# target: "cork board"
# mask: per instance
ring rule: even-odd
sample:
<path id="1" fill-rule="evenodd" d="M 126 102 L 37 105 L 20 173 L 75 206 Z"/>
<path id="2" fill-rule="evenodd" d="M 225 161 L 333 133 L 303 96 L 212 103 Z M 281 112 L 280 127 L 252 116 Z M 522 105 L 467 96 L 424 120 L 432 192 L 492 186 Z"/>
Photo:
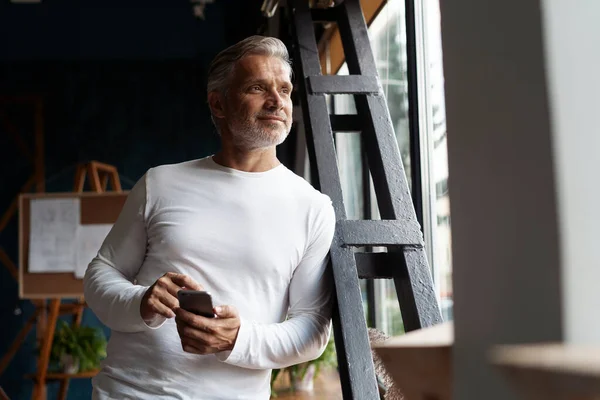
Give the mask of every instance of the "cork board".
<path id="1" fill-rule="evenodd" d="M 73 272 L 56 273 L 29 273 L 29 266 L 30 214 L 32 199 L 54 199 L 67 198 L 80 200 L 80 224 L 111 224 L 116 221 L 125 202 L 128 192 L 107 192 L 103 193 L 84 192 L 80 193 L 50 193 L 20 194 L 19 199 L 19 298 L 24 299 L 75 298 L 83 296 L 83 280 L 76 278 Z"/>

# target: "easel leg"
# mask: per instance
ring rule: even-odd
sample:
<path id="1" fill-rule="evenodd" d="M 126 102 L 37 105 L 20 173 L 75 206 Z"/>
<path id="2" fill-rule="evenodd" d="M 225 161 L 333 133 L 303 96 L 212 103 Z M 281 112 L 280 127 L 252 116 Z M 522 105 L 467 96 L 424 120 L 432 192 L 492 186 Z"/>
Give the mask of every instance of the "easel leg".
<path id="1" fill-rule="evenodd" d="M 81 297 L 77 299 L 77 304 L 78 306 L 76 311 L 74 315 L 74 325 L 76 326 L 80 326 L 82 319 L 85 307 L 85 301 L 83 297 Z"/>
<path id="2" fill-rule="evenodd" d="M 46 378 L 51 349 L 56 325 L 59 313 L 60 303 L 60 299 L 54 299 L 50 301 L 49 309 L 48 322 L 44 329 L 45 332 L 38 362 L 38 370 L 32 398 L 35 400 L 45 400 L 46 396 Z"/>
<path id="3" fill-rule="evenodd" d="M 58 398 L 60 400 L 66 400 L 68 392 L 69 383 L 69 379 L 65 379 L 61 381 Z"/>
<path id="4" fill-rule="evenodd" d="M 74 191 L 77 192 L 83 192 L 85 179 L 86 172 L 86 168 L 84 164 L 78 164 L 77 167 L 75 176 Z"/>
<path id="5" fill-rule="evenodd" d="M 32 302 L 38 311 L 37 325 L 36 330 L 36 345 L 41 349 L 45 335 L 47 325 L 48 321 L 48 313 L 47 304 L 46 300 L 32 300 Z"/>

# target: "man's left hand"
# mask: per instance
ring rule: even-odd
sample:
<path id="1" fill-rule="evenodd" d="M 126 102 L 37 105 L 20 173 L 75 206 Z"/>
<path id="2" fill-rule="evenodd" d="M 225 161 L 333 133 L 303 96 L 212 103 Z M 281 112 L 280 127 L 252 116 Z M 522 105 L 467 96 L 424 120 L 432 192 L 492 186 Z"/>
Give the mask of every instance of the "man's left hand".
<path id="1" fill-rule="evenodd" d="M 236 307 L 225 305 L 214 308 L 216 318 L 207 318 L 187 311 L 180 308 L 175 311 L 177 327 L 180 336 L 183 349 L 186 352 L 197 354 L 211 354 L 223 351 L 232 350 L 235 344 L 240 325 L 240 319 Z"/>

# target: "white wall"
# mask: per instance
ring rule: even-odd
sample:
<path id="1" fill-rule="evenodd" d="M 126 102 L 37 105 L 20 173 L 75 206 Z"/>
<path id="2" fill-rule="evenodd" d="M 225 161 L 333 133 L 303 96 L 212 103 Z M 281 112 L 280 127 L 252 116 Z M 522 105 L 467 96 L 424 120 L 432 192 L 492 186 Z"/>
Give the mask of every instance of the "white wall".
<path id="1" fill-rule="evenodd" d="M 517 398 L 506 380 L 488 365 L 486 353 L 493 344 L 562 340 L 560 269 L 550 122 L 546 85 L 540 6 L 537 1 L 507 0 L 500 1 L 454 0 L 441 2 L 448 138 L 449 179 L 452 225 L 454 283 L 455 348 L 454 355 L 454 398 L 462 400 L 504 400 Z"/>
<path id="2" fill-rule="evenodd" d="M 572 3 L 562 0 L 543 0 L 542 4 L 549 89 L 552 115 L 552 127 L 557 181 L 561 248 L 562 282 L 565 340 L 576 343 L 600 343 L 600 230 L 600 0 L 580 0 Z"/>

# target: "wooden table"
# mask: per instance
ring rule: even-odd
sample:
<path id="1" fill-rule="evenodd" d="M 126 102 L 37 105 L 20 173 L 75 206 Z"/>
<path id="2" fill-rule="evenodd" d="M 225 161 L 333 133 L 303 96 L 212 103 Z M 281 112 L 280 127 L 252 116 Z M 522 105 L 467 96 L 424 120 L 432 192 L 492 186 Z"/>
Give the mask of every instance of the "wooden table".
<path id="1" fill-rule="evenodd" d="M 450 322 L 422 329 L 392 338 L 381 344 L 374 346 L 376 352 L 382 360 L 388 372 L 407 399 L 414 400 L 450 400 L 452 395 L 452 349 L 454 341 L 454 335 L 453 324 Z"/>
<path id="2" fill-rule="evenodd" d="M 600 400 L 600 347 L 570 345 L 566 344 L 539 344 L 537 345 L 508 345 L 494 347 L 491 353 L 491 360 L 494 365 L 501 369 L 504 373 L 520 390 L 524 394 L 526 399 L 537 400 Z"/>

